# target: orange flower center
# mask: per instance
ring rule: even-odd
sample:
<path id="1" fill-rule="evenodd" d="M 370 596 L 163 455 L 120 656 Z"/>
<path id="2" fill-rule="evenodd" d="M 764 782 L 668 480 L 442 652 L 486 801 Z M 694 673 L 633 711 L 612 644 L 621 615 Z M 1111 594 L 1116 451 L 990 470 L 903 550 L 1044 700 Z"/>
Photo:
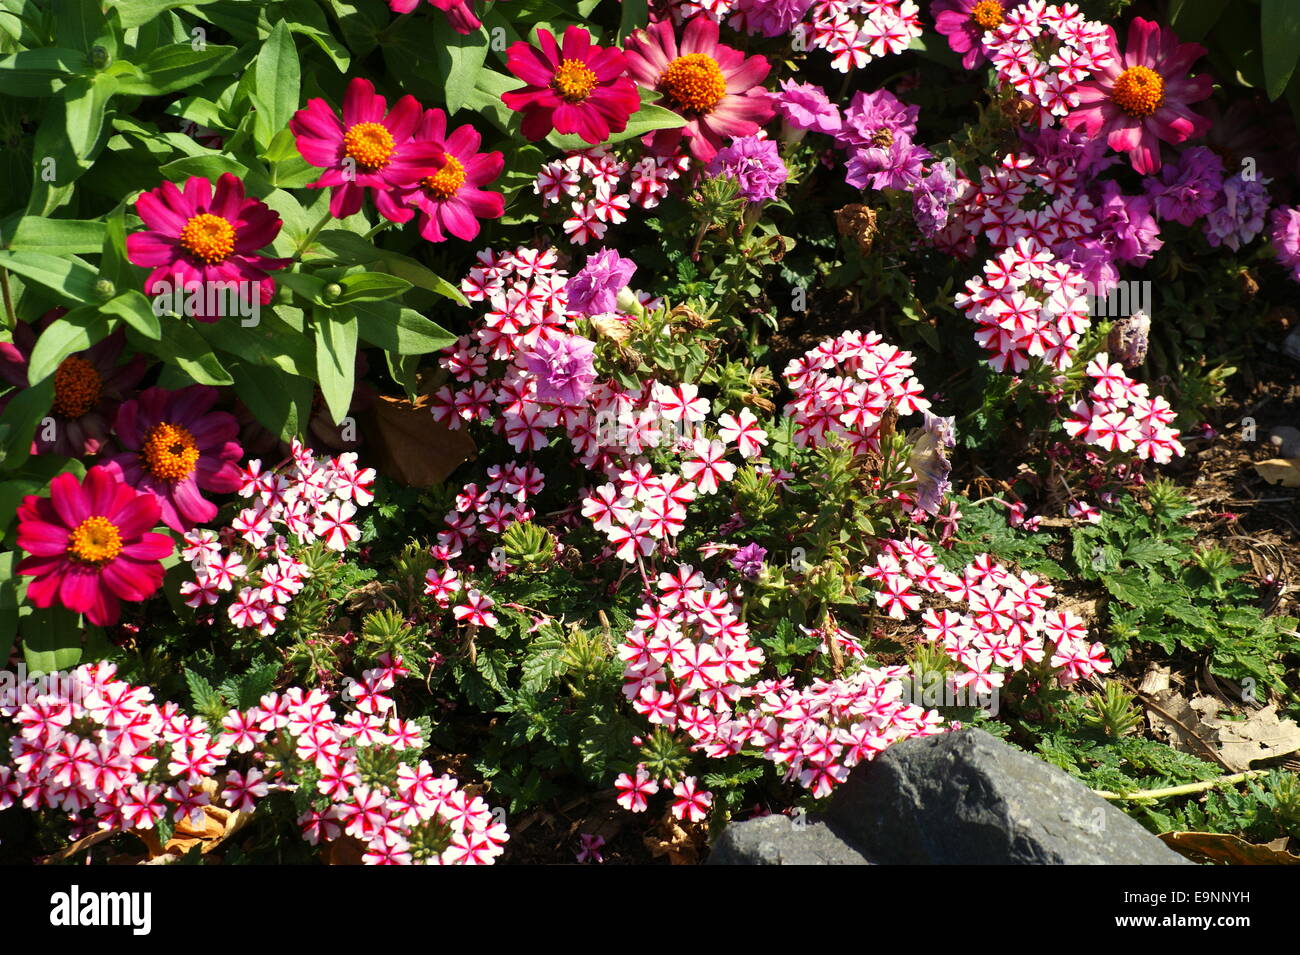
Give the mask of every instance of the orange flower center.
<path id="1" fill-rule="evenodd" d="M 463 165 L 457 158 L 449 154 L 444 154 L 444 165 L 435 173 L 423 179 L 424 186 L 438 199 L 449 199 L 456 195 L 458 191 L 464 183 L 466 178 Z"/>
<path id="2" fill-rule="evenodd" d="M 230 255 L 234 250 L 236 232 L 234 227 L 226 218 L 208 213 L 203 213 L 190 218 L 180 233 L 180 245 L 195 256 L 210 264 L 220 262 Z"/>
<path id="3" fill-rule="evenodd" d="M 168 481 L 180 480 L 193 472 L 201 454 L 191 433 L 184 427 L 164 422 L 153 427 L 146 436 L 140 453 L 144 460 L 145 467 L 156 478 Z"/>
<path id="4" fill-rule="evenodd" d="M 1125 69 L 1116 80 L 1111 96 L 1112 100 L 1130 116 L 1139 117 L 1150 115 L 1160 107 L 1164 99 L 1164 82 L 1160 74 L 1148 67 L 1139 65 Z"/>
<path id="5" fill-rule="evenodd" d="M 90 516 L 80 523 L 70 535 L 66 552 L 81 563 L 100 566 L 116 558 L 123 548 L 120 532 L 116 525 L 103 516 Z"/>
<path id="6" fill-rule="evenodd" d="M 660 77 L 660 87 L 680 110 L 702 114 L 712 111 L 726 93 L 726 81 L 716 60 L 706 54 L 694 53 L 672 59 Z"/>
<path id="7" fill-rule="evenodd" d="M 357 164 L 371 171 L 384 168 L 390 161 L 394 148 L 394 141 L 392 135 L 386 127 L 379 123 L 371 122 L 363 122 L 350 127 L 344 135 L 345 154 L 355 160 Z"/>
<path id="8" fill-rule="evenodd" d="M 55 373 L 55 393 L 53 409 L 57 414 L 69 418 L 78 418 L 84 415 L 99 401 L 102 391 L 103 379 L 92 364 L 81 356 L 73 355 L 62 360 Z"/>
<path id="9" fill-rule="evenodd" d="M 570 103 L 584 102 L 598 83 L 597 75 L 582 61 L 565 59 L 561 62 L 556 70 L 551 86 L 563 99 Z"/>
<path id="10" fill-rule="evenodd" d="M 991 30 L 996 28 L 1004 22 L 1004 10 L 1000 0 L 980 0 L 971 10 L 970 20 L 985 30 Z"/>

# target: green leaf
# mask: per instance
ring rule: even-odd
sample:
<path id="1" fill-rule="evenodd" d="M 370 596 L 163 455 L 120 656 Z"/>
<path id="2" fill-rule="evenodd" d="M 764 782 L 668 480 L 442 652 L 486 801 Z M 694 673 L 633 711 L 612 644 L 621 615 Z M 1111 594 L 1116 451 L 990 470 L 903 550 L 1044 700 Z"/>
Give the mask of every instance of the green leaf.
<path id="1" fill-rule="evenodd" d="M 159 316 L 155 314 L 151 302 L 138 290 L 131 290 L 102 305 L 100 310 L 105 313 L 119 317 L 131 328 L 146 338 L 156 341 L 161 339 L 162 331 Z"/>
<path id="2" fill-rule="evenodd" d="M 520 691 L 527 694 L 534 694 L 543 690 L 566 670 L 564 659 L 566 645 L 562 636 L 553 632 L 547 632 L 535 639 L 529 649 L 529 653 L 522 662 Z"/>
<path id="3" fill-rule="evenodd" d="M 15 576 L 14 569 L 17 555 L 13 552 L 0 553 L 0 659 L 8 660 L 18 633 L 19 613 L 19 578 Z"/>
<path id="4" fill-rule="evenodd" d="M 77 50 L 58 48 L 44 48 L 16 52 L 0 59 L 0 94 L 22 97 L 45 97 L 53 95 L 62 89 L 68 79 L 77 72 L 88 68 L 85 54 Z"/>
<path id="5" fill-rule="evenodd" d="M 338 424 L 347 414 L 351 404 L 355 382 L 355 370 L 358 333 L 358 321 L 356 313 L 350 308 L 316 309 L 313 314 L 317 346 L 316 352 L 318 381 L 333 423 Z"/>
<path id="6" fill-rule="evenodd" d="M 203 713 L 214 713 L 227 709 L 230 704 L 212 684 L 208 679 L 189 668 L 184 668 L 184 675 L 195 709 Z"/>
<path id="7" fill-rule="evenodd" d="M 74 310 L 55 320 L 42 332 L 33 349 L 29 360 L 27 373 L 30 384 L 37 384 L 53 374 L 64 359 L 70 355 L 87 349 L 107 336 L 116 324 L 115 319 L 101 315 L 93 306 Z"/>
<path id="8" fill-rule="evenodd" d="M 25 662 L 31 675 L 52 673 L 73 668 L 81 661 L 83 653 L 82 638 L 82 629 L 79 616 L 61 607 L 52 607 L 47 609 L 35 608 L 21 620 L 20 624 Z"/>
<path id="9" fill-rule="evenodd" d="M 261 425 L 287 442 L 305 435 L 311 414 L 314 389 L 313 382 L 305 378 L 286 374 L 275 369 L 251 364 L 241 361 L 231 361 L 228 366 L 234 381 L 234 391 Z"/>
<path id="10" fill-rule="evenodd" d="M 621 11 L 620 23 L 617 34 L 620 40 L 624 39 L 634 30 L 646 27 L 648 23 L 648 0 L 624 0 L 620 3 Z"/>
<path id="11" fill-rule="evenodd" d="M 378 267 L 389 274 L 408 281 L 413 286 L 435 292 L 464 306 L 469 304 L 458 288 L 412 258 L 377 247 L 369 240 L 343 229 L 326 229 L 319 234 L 315 244 L 328 252 L 329 256 L 314 251 L 309 257 L 330 257 L 345 264 Z"/>
<path id="12" fill-rule="evenodd" d="M 117 15 L 122 26 L 127 29 L 148 24 L 169 10 L 183 6 L 191 6 L 196 7 L 215 2 L 215 0 L 114 0 L 110 5 L 111 11 Z"/>
<path id="13" fill-rule="evenodd" d="M 102 221 L 46 218 L 28 215 L 19 221 L 8 247 L 12 251 L 36 251 L 58 256 L 100 252 L 107 232 L 106 224 Z"/>
<path id="14" fill-rule="evenodd" d="M 337 301 L 339 305 L 356 302 L 385 300 L 401 294 L 410 289 L 413 285 L 404 279 L 391 275 L 375 272 L 362 272 L 345 276 L 338 281 L 344 291 Z"/>
<path id="15" fill-rule="evenodd" d="M 316 304 L 324 304 L 323 294 L 328 282 L 315 276 L 299 272 L 282 272 L 275 275 L 278 283 L 290 289 L 298 295 Z"/>
<path id="16" fill-rule="evenodd" d="M 249 173 L 248 167 L 228 156 L 214 153 L 210 155 L 185 157 L 161 165 L 158 171 L 170 181 L 181 181 L 195 176 L 215 181 L 223 174 L 230 173 L 242 178 Z"/>
<path id="17" fill-rule="evenodd" d="M 301 77 L 299 58 L 288 21 L 281 20 L 274 28 L 264 42 L 255 62 L 253 71 L 255 91 L 264 108 L 255 115 L 255 139 L 265 149 L 279 133 L 287 129 L 289 121 L 298 107 Z"/>
<path id="18" fill-rule="evenodd" d="M 410 308 L 400 308 L 392 303 L 359 303 L 353 307 L 359 320 L 359 335 L 367 342 L 399 355 L 420 355 L 440 350 L 456 342 L 454 335 Z"/>
<path id="19" fill-rule="evenodd" d="M 279 314 L 302 314 L 296 309 L 283 308 L 277 311 L 266 309 L 259 314 L 260 321 L 255 325 L 245 326 L 242 322 L 200 323 L 196 329 L 217 349 L 258 365 L 280 369 L 289 374 L 312 378 L 315 373 L 315 352 L 311 339 L 304 336 L 300 321 L 296 327 L 285 321 Z"/>
<path id="20" fill-rule="evenodd" d="M 1277 100 L 1286 88 L 1296 67 L 1297 59 L 1300 55 L 1300 4 L 1293 0 L 1261 0 L 1261 30 L 1263 65 L 1267 95 L 1270 100 Z"/>
<path id="21" fill-rule="evenodd" d="M 487 34 L 482 28 L 472 34 L 460 34 L 451 29 L 450 25 L 444 20 L 439 23 L 445 29 L 435 51 L 440 76 L 443 80 L 446 109 L 450 115 L 472 103 L 478 73 L 483 67 L 488 49 Z"/>
<path id="22" fill-rule="evenodd" d="M 123 94 L 157 96 L 196 86 L 201 81 L 215 74 L 232 72 L 238 68 L 235 47 L 203 44 L 198 50 L 190 43 L 174 43 L 155 49 L 138 65 L 145 79 L 122 78 L 119 88 Z"/>
<path id="23" fill-rule="evenodd" d="M 0 415 L 0 438 L 4 443 L 0 459 L 8 469 L 18 466 L 29 457 L 30 446 L 37 427 L 48 412 L 54 399 L 54 382 L 50 377 L 36 386 L 16 390 Z"/>
<path id="24" fill-rule="evenodd" d="M 1204 38 L 1219 19 L 1229 0 L 1171 0 L 1168 16 L 1170 25 L 1184 42 L 1199 41 Z"/>
<path id="25" fill-rule="evenodd" d="M 108 30 L 108 24 L 98 0 L 61 0 L 53 5 L 56 45 L 88 53 L 98 39 L 111 40 Z"/>
<path id="26" fill-rule="evenodd" d="M 225 386 L 233 383 L 233 379 L 204 338 L 193 327 L 181 320 L 170 320 L 163 324 L 163 335 L 160 341 L 147 346 L 148 350 L 184 372 L 193 382 L 215 386 Z"/>

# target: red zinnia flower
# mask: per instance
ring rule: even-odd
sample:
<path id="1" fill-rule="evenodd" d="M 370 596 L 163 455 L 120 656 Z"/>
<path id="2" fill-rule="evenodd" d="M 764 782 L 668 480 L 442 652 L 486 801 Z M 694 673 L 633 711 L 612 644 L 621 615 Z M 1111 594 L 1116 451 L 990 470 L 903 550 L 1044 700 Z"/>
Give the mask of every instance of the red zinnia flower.
<path id="1" fill-rule="evenodd" d="M 452 235 L 463 240 L 472 240 L 480 231 L 478 219 L 500 218 L 504 211 L 504 197 L 499 193 L 486 191 L 480 188 L 496 179 L 503 168 L 504 158 L 501 152 L 480 153 L 481 137 L 471 125 L 462 125 L 448 136 L 445 112 L 437 108 L 426 110 L 416 133 L 418 139 L 438 144 L 443 151 L 441 168 L 404 192 L 404 200 L 422 210 L 420 233 L 430 242 L 440 242 Z"/>
<path id="2" fill-rule="evenodd" d="M 474 13 L 472 0 L 424 0 L 430 5 L 444 12 L 452 28 L 460 34 L 469 34 L 479 29 L 481 22 Z M 393 12 L 403 14 L 413 12 L 419 5 L 421 0 L 388 0 L 388 5 Z"/>
<path id="3" fill-rule="evenodd" d="M 708 17 L 698 16 L 687 22 L 679 48 L 670 21 L 661 21 L 631 35 L 625 42 L 628 72 L 641 86 L 661 92 L 663 105 L 676 111 L 686 119 L 685 127 L 656 131 L 651 146 L 658 153 L 672 153 L 684 135 L 690 138 L 691 151 L 701 162 L 709 162 L 727 138 L 754 135 L 760 126 L 776 112 L 768 93 L 759 86 L 771 68 L 764 56 L 747 57 L 739 51 L 719 43 L 719 25 Z"/>
<path id="4" fill-rule="evenodd" d="M 1208 98 L 1212 92 L 1212 79 L 1206 74 L 1188 75 L 1192 63 L 1207 52 L 1204 47 L 1194 43 L 1180 43 L 1175 34 L 1156 23 L 1137 17 L 1130 26 L 1126 52 L 1120 56 L 1113 28 L 1109 28 L 1110 64 L 1098 70 L 1094 78 L 1074 86 L 1081 104 L 1064 118 L 1064 125 L 1072 130 L 1082 127 L 1090 138 L 1105 135 L 1109 146 L 1119 152 L 1127 152 L 1134 170 L 1144 175 L 1160 170 L 1160 141 L 1177 144 L 1209 130 L 1210 120 L 1191 111 L 1187 105 Z"/>
<path id="5" fill-rule="evenodd" d="M 47 609 L 56 600 L 70 611 L 84 614 L 91 625 L 106 626 L 119 622 L 120 600 L 143 601 L 160 587 L 164 573 L 160 561 L 172 554 L 174 543 L 169 536 L 148 531 L 159 521 L 160 507 L 152 496 L 134 491 L 104 467 L 92 467 L 81 485 L 73 474 L 63 473 L 51 480 L 49 498 L 27 495 L 18 509 L 18 546 L 32 555 L 20 562 L 16 572 L 36 578 L 28 585 L 27 596 L 34 606 Z"/>
<path id="6" fill-rule="evenodd" d="M 217 389 L 197 384 L 174 392 L 155 386 L 120 407 L 114 426 L 119 440 L 127 450 L 106 462 L 127 483 L 154 496 L 160 504 L 163 522 L 179 532 L 215 517 L 219 508 L 201 495 L 203 490 L 226 494 L 239 489 L 241 448 L 235 440 L 239 430 L 236 419 L 230 413 L 209 411 L 218 396 Z"/>
<path id="7" fill-rule="evenodd" d="M 289 121 L 298 149 L 307 162 L 327 170 L 310 188 L 332 187 L 330 213 L 337 218 L 345 218 L 361 209 L 366 189 L 371 189 L 377 209 L 388 220 L 404 224 L 414 216 L 414 210 L 400 201 L 400 189 L 437 172 L 442 150 L 435 144 L 416 141 L 412 137 L 421 115 L 421 106 L 411 95 L 404 96 L 388 111 L 386 99 L 376 93 L 370 81 L 355 77 L 346 89 L 341 120 L 322 98 L 313 99 Z"/>
<path id="8" fill-rule="evenodd" d="M 209 180 L 192 176 L 181 190 L 170 181 L 140 195 L 136 202 L 137 212 L 149 230 L 126 236 L 128 259 L 136 265 L 155 269 L 146 280 L 144 290 L 149 295 L 174 291 L 178 281 L 184 285 L 198 283 L 204 291 L 231 283 L 245 301 L 251 301 L 251 287 L 257 284 L 260 305 L 270 304 L 276 285 L 267 272 L 286 268 L 292 261 L 255 254 L 274 240 L 283 226 L 279 215 L 257 199 L 245 198 L 243 181 L 229 172 L 218 178 L 215 193 Z M 208 313 L 201 304 L 196 319 L 211 322 L 222 316 Z"/>
<path id="9" fill-rule="evenodd" d="M 553 129 L 562 134 L 579 134 L 587 143 L 598 144 L 626 128 L 628 119 L 641 105 L 635 84 L 624 75 L 627 65 L 621 50 L 593 45 L 588 30 L 572 25 L 566 30 L 561 49 L 550 30 L 538 28 L 539 50 L 520 40 L 508 49 L 507 68 L 528 85 L 519 90 L 504 93 L 501 98 L 509 108 L 524 113 L 522 132 L 529 140 L 540 141 Z"/>

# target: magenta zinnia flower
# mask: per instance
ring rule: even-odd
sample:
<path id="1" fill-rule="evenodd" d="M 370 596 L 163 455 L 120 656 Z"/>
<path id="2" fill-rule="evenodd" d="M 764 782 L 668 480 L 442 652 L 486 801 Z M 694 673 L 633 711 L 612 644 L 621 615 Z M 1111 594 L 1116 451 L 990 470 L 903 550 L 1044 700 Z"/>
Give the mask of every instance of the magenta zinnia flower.
<path id="1" fill-rule="evenodd" d="M 685 126 L 653 133 L 652 148 L 659 153 L 674 153 L 683 136 L 689 137 L 691 153 L 702 162 L 710 161 L 727 138 L 753 135 L 776 112 L 770 96 L 760 85 L 770 70 L 769 62 L 761 55 L 747 57 L 741 52 L 719 43 L 719 25 L 708 17 L 696 16 L 687 23 L 679 46 L 670 21 L 661 21 L 628 37 L 625 43 L 629 74 L 642 86 L 662 93 L 661 103 L 685 117 Z"/>
<path id="2" fill-rule="evenodd" d="M 414 209 L 400 202 L 400 190 L 436 173 L 443 154 L 440 144 L 419 141 L 412 137 L 421 118 L 421 106 L 411 95 L 403 96 L 389 112 L 386 99 L 375 93 L 373 84 L 362 78 L 353 78 L 345 93 L 341 120 L 322 98 L 314 98 L 289 121 L 298 149 L 307 163 L 327 170 L 309 188 L 331 188 L 330 213 L 340 219 L 359 212 L 367 189 L 371 190 L 377 210 L 388 220 L 404 224 L 414 216 Z"/>
<path id="3" fill-rule="evenodd" d="M 442 11 L 455 31 L 461 34 L 469 34 L 479 29 L 481 22 L 474 13 L 472 0 L 424 0 L 430 5 Z M 391 11 L 401 14 L 410 13 L 420 5 L 421 0 L 387 0 Z"/>
<path id="4" fill-rule="evenodd" d="M 403 191 L 403 199 L 423 212 L 419 227 L 422 236 L 430 242 L 444 242 L 449 233 L 464 241 L 474 239 L 480 231 L 479 219 L 499 218 L 504 213 L 504 199 L 501 193 L 486 191 L 480 188 L 498 178 L 504 164 L 502 152 L 480 153 L 481 136 L 470 124 L 462 125 L 448 136 L 445 112 L 437 108 L 426 110 L 416 132 L 417 139 L 439 145 L 443 152 L 441 168 Z"/>
<path id="5" fill-rule="evenodd" d="M 970 71 L 986 59 L 982 37 L 985 33 L 1002 25 L 1008 6 L 1018 5 L 1019 0 L 936 0 L 930 5 L 936 30 L 947 38 L 951 51 L 963 54 L 962 67 Z"/>
<path id="6" fill-rule="evenodd" d="M 53 453 L 65 457 L 78 457 L 97 454 L 108 443 L 112 418 L 118 405 L 144 374 L 148 363 L 144 355 L 135 354 L 125 363 L 119 363 L 126 343 L 125 333 L 119 329 L 87 350 L 75 353 L 63 359 L 54 374 L 54 398 L 49 414 L 53 421 L 53 428 L 47 429 L 44 423 L 36 429 L 32 451 L 37 454 Z M 37 339 L 36 329 L 26 323 L 19 323 L 13 333 L 14 343 L 0 343 L 0 378 L 22 390 L 28 387 L 27 365 Z M 39 330 L 67 310 L 55 308 L 36 325 Z M 7 396 L 0 400 L 0 410 L 8 404 Z"/>
<path id="7" fill-rule="evenodd" d="M 524 113 L 521 130 L 525 137 L 533 141 L 544 139 L 553 129 L 562 134 L 577 134 L 588 143 L 598 144 L 626 128 L 628 119 L 641 105 L 635 84 L 625 76 L 627 65 L 622 50 L 594 45 L 587 30 L 571 25 L 564 34 L 562 48 L 549 30 L 538 28 L 537 33 L 540 50 L 523 41 L 516 42 L 508 50 L 507 69 L 528 85 L 501 95 L 508 108 Z"/>
<path id="8" fill-rule="evenodd" d="M 194 299 L 207 299 L 207 290 L 232 284 L 245 301 L 251 301 L 250 290 L 256 284 L 261 305 L 271 304 L 276 284 L 267 273 L 288 267 L 292 260 L 256 254 L 274 240 L 282 227 L 280 216 L 259 200 L 245 197 L 243 181 L 229 172 L 219 177 L 215 191 L 207 178 L 191 177 L 182 190 L 170 181 L 140 195 L 136 202 L 137 212 L 149 230 L 126 236 L 127 258 L 135 265 L 153 269 L 143 287 L 147 295 L 175 292 L 178 284 L 184 287 L 195 283 L 206 293 Z M 195 319 L 214 323 L 221 315 L 207 313 L 206 302 L 196 302 Z"/>
<path id="9" fill-rule="evenodd" d="M 1137 17 L 1130 26 L 1127 50 L 1120 56 L 1113 28 L 1108 28 L 1109 62 L 1097 70 L 1094 78 L 1074 86 L 1081 103 L 1065 117 L 1064 124 L 1071 130 L 1082 128 L 1092 139 L 1104 135 L 1111 149 L 1127 153 L 1134 170 L 1145 175 L 1161 169 L 1160 141 L 1176 144 L 1208 131 L 1210 120 L 1191 111 L 1188 105 L 1210 97 L 1213 83 L 1208 74 L 1188 75 L 1192 63 L 1207 52 L 1204 47 L 1194 43 L 1180 43 L 1175 34 L 1156 23 Z"/>
<path id="10" fill-rule="evenodd" d="M 173 392 L 155 386 L 120 407 L 114 426 L 119 440 L 127 451 L 112 458 L 107 464 L 127 483 L 154 496 L 159 501 L 163 522 L 179 532 L 215 517 L 219 508 L 202 496 L 202 491 L 229 493 L 239 489 L 241 448 L 235 440 L 239 427 L 233 414 L 209 411 L 219 395 L 216 388 L 195 385 Z"/>
<path id="11" fill-rule="evenodd" d="M 50 482 L 50 497 L 26 496 L 18 509 L 18 546 L 30 554 L 18 564 L 17 573 L 35 578 L 27 588 L 27 598 L 38 608 L 49 608 L 56 600 L 70 611 L 84 614 L 91 624 L 104 627 L 119 622 L 120 600 L 141 601 L 159 589 L 165 572 L 159 562 L 172 554 L 174 543 L 169 536 L 149 531 L 159 521 L 159 503 L 150 495 L 135 491 L 104 467 L 92 467 L 81 485 L 71 473 L 60 474 Z"/>

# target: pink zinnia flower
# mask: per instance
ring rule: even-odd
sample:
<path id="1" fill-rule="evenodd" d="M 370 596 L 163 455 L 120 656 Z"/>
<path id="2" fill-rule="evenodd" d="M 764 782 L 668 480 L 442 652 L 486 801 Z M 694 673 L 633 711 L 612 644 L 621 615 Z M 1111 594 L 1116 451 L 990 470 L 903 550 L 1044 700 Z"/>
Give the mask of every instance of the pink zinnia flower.
<path id="1" fill-rule="evenodd" d="M 652 148 L 661 154 L 674 152 L 683 136 L 689 137 L 691 151 L 698 160 L 709 162 L 727 138 L 753 135 L 776 112 L 770 96 L 760 85 L 771 67 L 763 56 L 746 57 L 742 52 L 719 43 L 719 25 L 708 17 L 698 16 L 687 23 L 679 46 L 670 21 L 661 21 L 628 37 L 625 43 L 629 74 L 642 86 L 662 93 L 661 103 L 685 117 L 685 126 L 653 133 Z"/>
<path id="2" fill-rule="evenodd" d="M 107 465 L 127 483 L 156 497 L 164 523 L 181 532 L 215 517 L 219 508 L 202 496 L 202 490 L 228 494 L 239 489 L 241 483 L 238 462 L 243 450 L 235 441 L 239 424 L 231 413 L 209 411 L 219 395 L 216 388 L 196 385 L 174 392 L 154 386 L 135 399 L 121 405 L 114 425 L 120 443 L 129 450 L 110 459 Z"/>
<path id="3" fill-rule="evenodd" d="M 149 532 L 159 519 L 160 508 L 156 500 L 125 485 L 106 467 L 92 467 L 81 485 L 71 473 L 60 474 L 50 482 L 50 497 L 26 496 L 18 509 L 18 546 L 30 554 L 18 566 L 17 573 L 35 578 L 27 588 L 27 598 L 38 608 L 48 608 L 55 600 L 72 612 L 84 614 L 91 624 L 104 627 L 119 622 L 121 600 L 144 600 L 160 587 L 164 573 L 160 561 L 173 553 L 173 540 L 165 534 Z"/>
<path id="4" fill-rule="evenodd" d="M 986 59 L 982 38 L 985 33 L 1002 25 L 1008 5 L 1018 5 L 1018 0 L 936 0 L 930 5 L 936 30 L 945 36 L 952 51 L 963 54 L 962 67 L 968 70 L 973 69 Z"/>
<path id="5" fill-rule="evenodd" d="M 640 98 L 634 83 L 624 75 L 627 67 L 624 53 L 616 48 L 603 48 L 592 43 L 588 30 L 572 25 L 565 31 L 562 48 L 549 30 L 538 28 L 537 33 L 540 50 L 520 40 L 508 49 L 507 69 L 528 85 L 520 89 L 502 94 L 502 100 L 510 109 L 524 113 L 521 130 L 528 139 L 539 142 L 553 130 L 562 134 L 576 134 L 589 143 L 598 144 L 626 128 L 628 118 L 640 107 Z"/>
<path id="6" fill-rule="evenodd" d="M 280 217 L 260 200 L 245 197 L 243 181 L 229 172 L 220 176 L 214 193 L 210 180 L 192 176 L 181 190 L 170 181 L 140 195 L 136 202 L 137 212 L 149 230 L 126 236 L 127 258 L 135 265 L 153 269 L 143 286 L 147 295 L 176 291 L 176 287 L 199 283 L 203 291 L 232 282 L 244 300 L 249 302 L 251 287 L 257 285 L 260 305 L 270 305 L 276 287 L 268 272 L 286 268 L 292 260 L 256 254 L 275 239 L 283 225 Z M 197 319 L 212 323 L 222 316 L 207 314 L 201 305 Z"/>
<path id="7" fill-rule="evenodd" d="M 479 29 L 481 22 L 474 13 L 472 0 L 424 0 L 430 5 L 442 11 L 446 16 L 451 26 L 458 34 L 469 34 Z M 393 12 L 403 14 L 413 12 L 420 4 L 421 0 L 388 0 L 388 5 Z"/>
<path id="8" fill-rule="evenodd" d="M 1134 170 L 1145 175 L 1161 169 L 1160 141 L 1176 144 L 1207 132 L 1211 121 L 1189 110 L 1188 105 L 1208 98 L 1212 91 L 1212 79 L 1206 74 L 1189 76 L 1190 65 L 1207 51 L 1197 43 L 1180 43 L 1175 34 L 1156 23 L 1137 17 L 1130 26 L 1126 53 L 1120 56 L 1113 28 L 1108 28 L 1109 64 L 1098 69 L 1094 77 L 1073 87 L 1081 103 L 1064 118 L 1064 125 L 1071 130 L 1082 128 L 1092 139 L 1105 135 L 1108 146 L 1119 152 L 1127 152 Z"/>
<path id="9" fill-rule="evenodd" d="M 367 189 L 371 190 L 378 211 L 392 222 L 405 223 L 413 217 L 414 209 L 400 202 L 400 190 L 436 173 L 443 155 L 441 144 L 414 140 L 413 135 L 421 118 L 421 106 L 411 95 L 401 97 L 389 112 L 386 99 L 375 93 L 373 84 L 362 78 L 353 78 L 346 91 L 340 119 L 322 98 L 313 99 L 289 121 L 298 149 L 306 161 L 327 171 L 308 187 L 313 188 L 331 187 L 330 213 L 340 219 L 359 212 Z"/>
<path id="10" fill-rule="evenodd" d="M 49 413 L 54 425 L 48 431 L 44 424 L 37 428 L 33 442 L 33 453 L 75 457 L 98 454 L 109 441 L 112 417 L 118 405 L 142 377 L 148 365 L 145 356 L 137 354 L 121 364 L 126 335 L 119 329 L 92 347 L 64 358 L 54 373 L 54 399 Z M 67 310 L 59 308 L 48 313 L 34 326 L 21 321 L 14 330 L 12 343 L 0 343 L 0 379 L 20 389 L 29 387 L 27 367 L 39 331 Z M 5 407 L 16 391 L 0 399 L 0 410 Z"/>
<path id="11" fill-rule="evenodd" d="M 403 191 L 403 199 L 423 212 L 419 227 L 422 236 L 430 242 L 442 242 L 451 234 L 462 240 L 472 240 L 480 232 L 479 219 L 499 218 L 504 213 L 504 199 L 501 193 L 486 191 L 481 188 L 498 177 L 504 165 L 502 152 L 480 153 L 481 136 L 470 124 L 462 125 L 448 136 L 445 112 L 437 108 L 426 110 L 416 132 L 417 139 L 438 144 L 443 151 L 441 168 Z"/>

